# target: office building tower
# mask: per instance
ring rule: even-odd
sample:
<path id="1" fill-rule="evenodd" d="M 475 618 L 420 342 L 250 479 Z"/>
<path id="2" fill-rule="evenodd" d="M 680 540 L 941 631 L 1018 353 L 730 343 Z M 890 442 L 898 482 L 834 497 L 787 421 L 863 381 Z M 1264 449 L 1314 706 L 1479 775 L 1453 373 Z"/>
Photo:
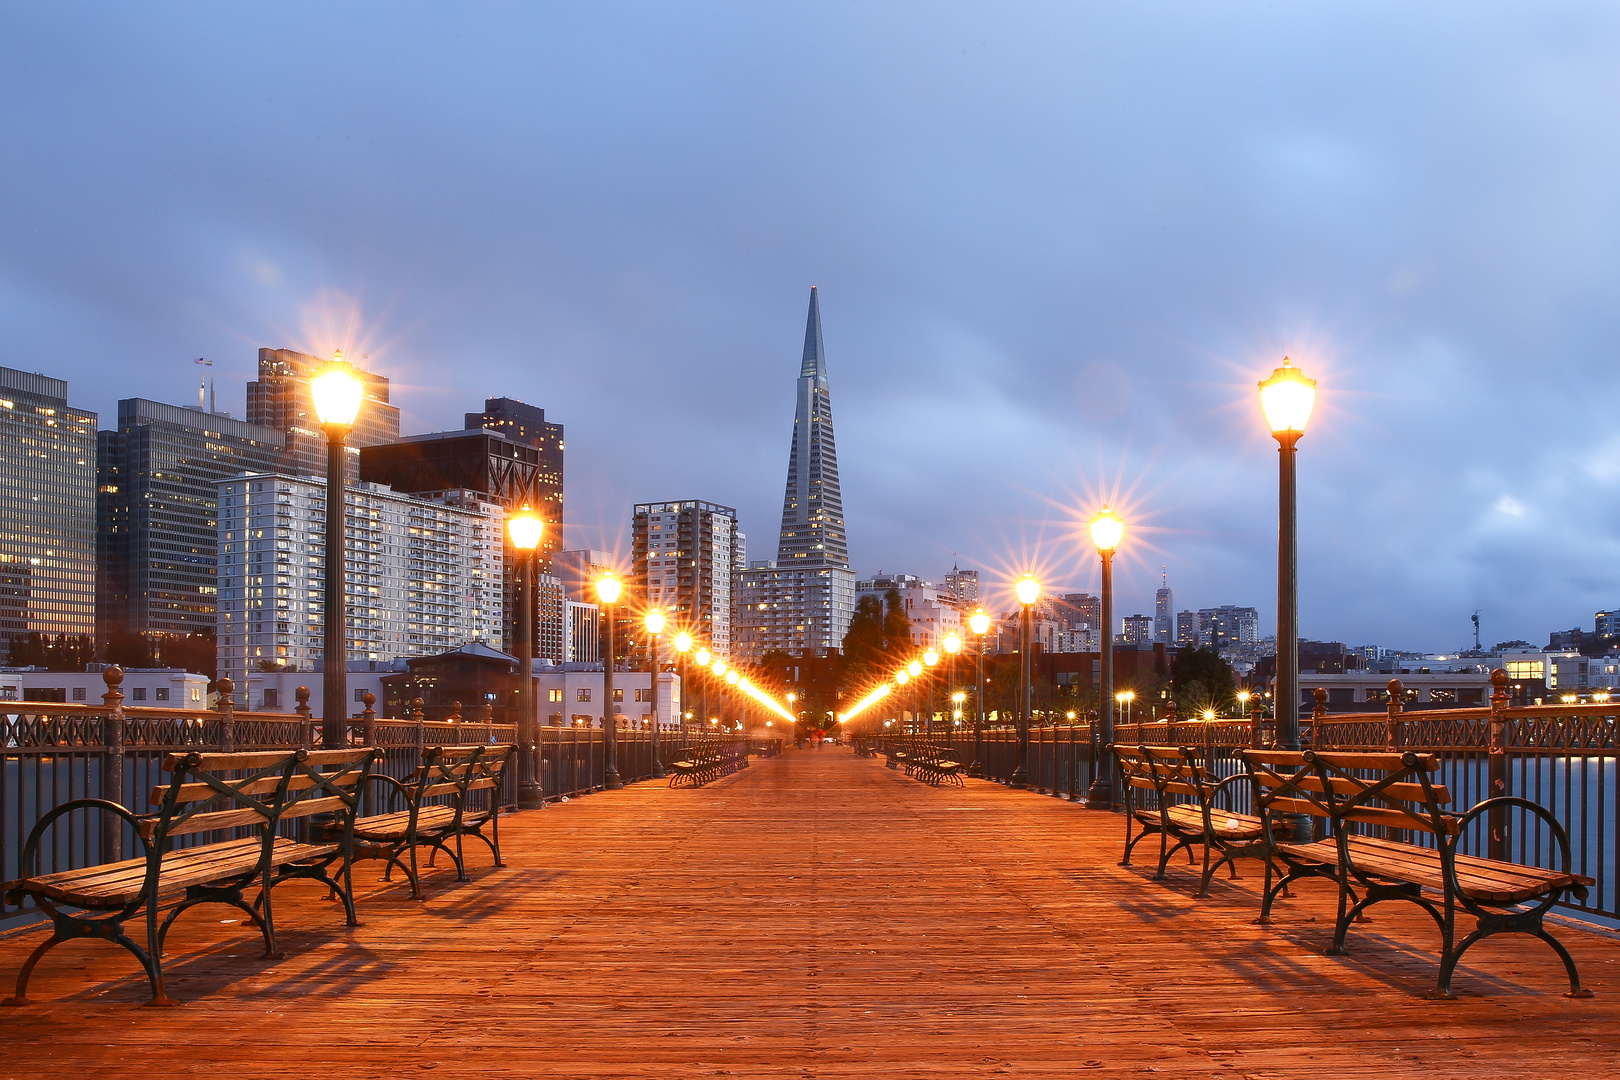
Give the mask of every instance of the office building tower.
<path id="1" fill-rule="evenodd" d="M 1178 647 L 1195 648 L 1199 646 L 1202 627 L 1199 613 L 1188 610 L 1176 613 L 1175 644 Z"/>
<path id="2" fill-rule="evenodd" d="M 564 425 L 546 421 L 543 409 L 509 398 L 487 398 L 484 413 L 465 413 L 464 422 L 468 430 L 486 429 L 500 434 L 510 441 L 534 448 L 538 452 L 533 461 L 535 473 L 530 491 L 535 501 L 531 505 L 547 524 L 537 556 L 542 566 L 549 566 L 551 555 L 563 549 Z"/>
<path id="3" fill-rule="evenodd" d="M 6 655 L 12 634 L 89 636 L 95 632 L 96 567 L 95 562 L 96 414 L 72 407 L 67 400 L 67 382 L 0 366 L 0 655 Z"/>
<path id="4" fill-rule="evenodd" d="M 347 607 L 347 662 L 439 654 L 470 641 L 501 650 L 504 509 L 478 492 L 450 491 L 427 498 L 400 494 L 376 484 L 358 484 L 346 492 L 345 602 Z M 249 669 L 320 671 L 323 655 L 326 486 L 324 480 L 255 472 L 219 482 L 217 650 L 219 671 L 244 687 Z"/>
<path id="5" fill-rule="evenodd" d="M 888 592 L 895 589 L 900 598 L 900 607 L 910 623 L 910 640 L 915 649 L 940 648 L 946 635 L 954 633 L 960 637 L 963 633 L 963 611 L 958 599 L 946 591 L 937 589 L 929 582 L 913 575 L 880 573 L 870 580 L 856 581 L 856 598 L 858 603 L 862 595 L 873 595 L 886 604 Z"/>
<path id="6" fill-rule="evenodd" d="M 550 574 L 538 573 L 536 577 L 536 610 L 534 656 L 556 663 L 565 662 L 567 626 L 564 591 L 560 579 Z M 507 639 L 510 644 L 514 639 Z"/>
<path id="7" fill-rule="evenodd" d="M 117 428 L 98 433 L 96 519 L 97 580 L 96 633 L 103 645 L 121 632 L 149 636 L 214 632 L 216 620 L 217 481 L 242 473 L 275 470 L 282 458 L 284 433 L 213 413 L 136 398 L 119 401 Z"/>
<path id="8" fill-rule="evenodd" d="M 1200 646 L 1220 650 L 1236 646 L 1257 644 L 1259 639 L 1259 616 L 1256 608 L 1225 605 L 1219 607 L 1202 609 L 1198 612 L 1199 626 L 1198 642 Z"/>
<path id="9" fill-rule="evenodd" d="M 1053 605 L 1066 628 L 1090 630 L 1101 633 L 1101 602 L 1098 596 L 1082 592 L 1062 594 Z"/>
<path id="10" fill-rule="evenodd" d="M 854 610 L 855 574 L 850 570 L 817 289 L 811 288 L 777 558 L 752 564 L 741 574 L 733 623 L 734 645 L 738 658 L 755 661 L 771 650 L 801 655 L 822 654 L 840 648 Z"/>
<path id="11" fill-rule="evenodd" d="M 259 379 L 247 385 L 247 423 L 273 429 L 282 434 L 283 456 L 277 471 L 297 476 L 325 476 L 327 442 L 313 403 L 310 380 L 323 373 L 331 361 L 286 349 L 259 349 Z M 364 385 L 362 404 L 346 440 L 349 477 L 356 476 L 356 452 L 362 447 L 392 442 L 399 438 L 399 409 L 389 403 L 389 380 L 381 375 L 356 369 L 354 373 Z"/>
<path id="12" fill-rule="evenodd" d="M 969 609 L 979 602 L 979 570 L 962 570 L 954 564 L 952 570 L 946 574 L 944 593 L 955 600 L 960 605 Z"/>
<path id="13" fill-rule="evenodd" d="M 1172 643 L 1174 639 L 1174 615 L 1173 594 L 1167 582 L 1167 567 L 1162 571 L 1162 583 L 1155 595 L 1155 611 L 1153 631 L 1153 641 L 1166 644 Z"/>
<path id="14" fill-rule="evenodd" d="M 632 586 L 648 608 L 660 609 L 669 621 L 670 635 L 684 629 L 716 655 L 729 661 L 732 655 L 732 590 L 738 553 L 735 509 L 697 500 L 637 504 L 634 508 L 632 544 L 633 563 Z"/>
<path id="15" fill-rule="evenodd" d="M 599 644 L 599 608 L 597 604 L 567 600 L 564 604 L 566 633 L 564 663 L 595 663 L 601 659 Z"/>
<path id="16" fill-rule="evenodd" d="M 1122 632 L 1119 640 L 1124 644 L 1135 645 L 1151 644 L 1153 640 L 1154 626 L 1154 618 L 1144 614 L 1134 614 L 1125 617 L 1122 622 Z"/>

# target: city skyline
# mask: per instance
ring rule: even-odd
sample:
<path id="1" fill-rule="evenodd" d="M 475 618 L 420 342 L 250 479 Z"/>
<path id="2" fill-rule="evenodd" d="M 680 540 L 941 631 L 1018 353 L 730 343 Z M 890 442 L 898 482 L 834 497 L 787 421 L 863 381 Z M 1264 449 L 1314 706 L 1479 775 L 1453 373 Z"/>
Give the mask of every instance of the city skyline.
<path id="1" fill-rule="evenodd" d="M 1016 12 L 989 29 L 962 9 L 943 9 L 924 28 L 896 13 L 759 12 L 753 21 L 647 11 L 627 37 L 598 14 L 401 15 L 382 38 L 362 5 L 322 16 L 322 38 L 346 57 L 347 77 L 333 80 L 296 22 L 227 11 L 83 22 L 50 8 L 8 11 L 7 129 L 16 163 L 0 181 L 12 213 L 0 230 L 0 364 L 69 381 L 77 407 L 113 417 L 117 399 L 194 400 L 197 356 L 210 359 L 235 418 L 259 347 L 345 355 L 389 377 L 406 432 L 449 431 L 486 396 L 519 397 L 571 424 L 570 545 L 629 552 L 628 506 L 657 492 L 699 492 L 737 508 L 743 529 L 761 537 L 778 510 L 783 403 L 768 372 L 794 339 L 802 290 L 814 282 L 837 308 L 844 495 L 858 571 L 889 566 L 940 574 L 953 553 L 982 570 L 987 603 L 1030 565 L 1058 588 L 1096 589 L 1095 561 L 1076 526 L 1105 499 L 1118 500 L 1128 526 L 1116 573 L 1121 597 L 1149 595 L 1166 563 L 1180 594 L 1254 603 L 1272 626 L 1276 451 L 1260 426 L 1254 385 L 1288 353 L 1321 383 L 1320 410 L 1300 448 L 1300 613 L 1305 636 L 1415 646 L 1468 640 L 1479 609 L 1486 640 L 1529 639 L 1620 600 L 1613 506 L 1620 486 L 1603 409 L 1616 322 L 1609 286 L 1617 248 L 1609 132 L 1620 16 L 1596 5 L 1477 14 L 1459 40 L 1452 9 L 1177 10 L 1164 24 L 1140 10 Z M 666 454 L 609 421 L 678 416 Z M 241 54 L 285 56 L 277 92 L 241 73 Z M 1540 538 L 1556 514 L 1566 542 L 1548 559 Z M 811 84 L 791 73 L 828 64 L 845 76 Z M 107 56 L 149 58 L 138 80 Z M 1369 89 L 1368 70 L 1398 73 Z"/>

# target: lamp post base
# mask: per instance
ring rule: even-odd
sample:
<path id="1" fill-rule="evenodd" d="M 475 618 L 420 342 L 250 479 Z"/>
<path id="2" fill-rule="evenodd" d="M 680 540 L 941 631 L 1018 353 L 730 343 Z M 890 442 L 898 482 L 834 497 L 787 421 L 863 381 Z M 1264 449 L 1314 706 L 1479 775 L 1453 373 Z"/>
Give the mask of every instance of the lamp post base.
<path id="1" fill-rule="evenodd" d="M 543 789 L 539 783 L 532 780 L 526 780 L 519 785 L 517 805 L 520 810 L 544 809 L 545 801 Z"/>
<path id="2" fill-rule="evenodd" d="M 604 772 L 604 777 L 603 790 L 619 790 L 623 789 L 624 785 L 616 768 L 611 766 Z"/>
<path id="3" fill-rule="evenodd" d="M 1020 789 L 1028 789 L 1028 772 L 1026 767 L 1020 765 L 1014 772 L 1008 782 L 1009 787 Z"/>
<path id="4" fill-rule="evenodd" d="M 1111 811 L 1114 807 L 1112 785 L 1107 781 L 1098 779 L 1092 782 L 1087 791 L 1085 799 L 1085 804 L 1088 809 Z"/>
<path id="5" fill-rule="evenodd" d="M 661 763 L 655 749 L 653 757 L 650 775 L 651 779 L 665 779 L 668 775 Z"/>

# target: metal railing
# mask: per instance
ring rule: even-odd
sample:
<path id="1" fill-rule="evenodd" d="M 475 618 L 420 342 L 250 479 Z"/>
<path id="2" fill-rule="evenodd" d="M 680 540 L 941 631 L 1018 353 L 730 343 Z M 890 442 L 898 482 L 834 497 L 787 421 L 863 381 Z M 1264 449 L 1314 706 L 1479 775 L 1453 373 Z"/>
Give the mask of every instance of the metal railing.
<path id="1" fill-rule="evenodd" d="M 0 701 L 0 882 L 20 877 L 25 843 L 36 822 L 54 807 L 75 799 L 106 798 L 138 813 L 150 808 L 150 794 L 167 780 L 162 761 L 175 751 L 290 750 L 318 746 L 321 722 L 310 714 L 307 689 L 300 688 L 295 714 L 241 712 L 233 708 L 230 681 L 222 678 L 217 710 L 126 707 L 119 689 L 123 672 L 111 667 L 103 674 L 108 688 L 101 705 Z M 372 695 L 366 694 L 364 711 L 349 722 L 350 740 L 355 745 L 377 745 L 382 751 L 375 770 L 403 780 L 419 768 L 424 747 L 517 742 L 516 725 L 493 722 L 488 707 L 473 717 L 462 717 L 457 706 L 446 720 L 426 721 L 419 700 L 406 720 L 376 717 Z M 541 779 L 547 799 L 569 798 L 603 788 L 604 734 L 600 729 L 540 728 Z M 131 857 L 141 849 L 128 825 L 109 826 L 110 815 L 84 812 L 59 820 L 41 850 L 40 872 L 53 872 Z M 625 782 L 652 777 L 651 730 L 626 729 L 617 733 L 618 769 Z M 667 766 L 686 746 L 734 743 L 744 750 L 740 737 L 693 729 L 660 731 L 660 755 Z M 31 906 L 7 907 L 0 898 L 0 929 L 35 920 Z M 508 768 L 497 796 L 501 807 L 516 807 L 518 769 Z M 222 837 L 197 833 L 180 844 L 211 842 Z"/>

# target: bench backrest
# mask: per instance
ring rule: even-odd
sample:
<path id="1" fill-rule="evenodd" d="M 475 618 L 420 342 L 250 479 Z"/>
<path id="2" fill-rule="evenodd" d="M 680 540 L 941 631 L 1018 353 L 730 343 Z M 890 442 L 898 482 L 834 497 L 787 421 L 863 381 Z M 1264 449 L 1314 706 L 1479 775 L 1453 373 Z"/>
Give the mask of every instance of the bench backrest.
<path id="1" fill-rule="evenodd" d="M 165 839 L 216 830 L 255 826 L 271 833 L 280 822 L 319 813 L 352 814 L 377 753 L 375 747 L 323 751 L 287 750 L 232 753 L 177 753 L 166 756 L 162 768 L 171 775 L 168 783 L 154 788 L 150 797 L 159 810 L 140 822 L 141 836 L 160 845 Z"/>
<path id="2" fill-rule="evenodd" d="M 424 748 L 422 767 L 416 778 L 417 786 L 413 802 L 419 807 L 426 799 L 451 795 L 458 806 L 465 803 L 467 795 L 476 790 L 499 790 L 505 767 L 516 748 L 514 744 L 472 744 L 461 746 L 444 746 Z"/>
<path id="3" fill-rule="evenodd" d="M 1112 747 L 1128 788 L 1155 791 L 1162 799 L 1185 796 L 1202 800 L 1219 780 L 1200 764 L 1204 752 L 1196 748 L 1142 745 L 1132 748 L 1116 744 Z"/>
<path id="4" fill-rule="evenodd" d="M 1440 765 L 1436 756 L 1416 753 L 1372 753 L 1264 750 L 1242 750 L 1242 754 L 1254 783 L 1256 803 L 1265 811 L 1302 814 L 1331 820 L 1337 833 L 1354 824 L 1418 830 L 1449 836 L 1456 833 L 1456 819 L 1442 810 L 1451 800 L 1448 788 L 1432 779 Z"/>

